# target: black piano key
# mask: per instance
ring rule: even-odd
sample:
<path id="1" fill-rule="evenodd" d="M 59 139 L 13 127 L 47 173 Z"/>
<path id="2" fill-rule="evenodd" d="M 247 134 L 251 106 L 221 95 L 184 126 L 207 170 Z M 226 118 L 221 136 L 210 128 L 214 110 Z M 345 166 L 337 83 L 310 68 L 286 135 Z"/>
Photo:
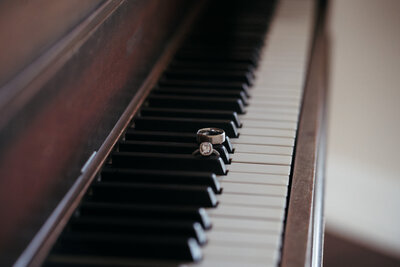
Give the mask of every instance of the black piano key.
<path id="1" fill-rule="evenodd" d="M 215 207 L 218 203 L 215 195 L 211 188 L 206 186 L 169 185 L 161 184 L 132 184 L 112 182 L 99 182 L 92 185 L 87 198 L 92 201 L 126 203 L 139 203 L 148 204 L 171 205 L 195 206 L 200 207 Z"/>
<path id="2" fill-rule="evenodd" d="M 235 58 L 248 58 L 254 60 L 258 60 L 259 56 L 258 50 L 253 47 L 248 47 L 232 46 L 227 49 L 226 45 L 224 50 L 220 43 L 219 47 L 215 45 L 204 43 L 199 42 L 197 49 L 193 45 L 191 46 L 186 45 L 186 46 L 179 50 L 175 57 L 178 59 L 183 58 L 187 56 L 190 58 L 194 56 L 195 58 L 200 57 L 213 59 L 214 58 L 228 58 L 226 59 Z M 235 38 L 239 37 L 239 36 L 224 36 L 220 35 L 220 37 L 215 37 L 217 38 L 233 40 Z M 253 32 L 248 34 L 239 33 L 240 37 L 241 36 L 246 35 L 250 35 L 254 36 Z M 264 38 L 257 37 L 260 42 Z M 191 35 L 195 38 L 196 36 Z"/>
<path id="3" fill-rule="evenodd" d="M 199 148 L 199 145 L 194 143 L 169 142 L 147 141 L 122 141 L 118 143 L 119 151 L 128 152 L 139 152 L 158 153 L 162 153 L 183 154 L 190 155 Z M 228 152 L 224 146 L 218 145 L 214 145 L 214 147 L 219 153 L 221 157 L 225 164 L 229 164 L 230 162 L 229 156 Z"/>
<path id="4" fill-rule="evenodd" d="M 138 130 L 153 131 L 169 131 L 174 132 L 178 131 L 192 133 L 196 134 L 199 129 L 204 128 L 212 127 L 219 128 L 224 130 L 227 136 L 235 138 L 239 135 L 238 131 L 233 121 L 227 120 L 205 119 L 182 118 L 170 117 L 137 117 L 134 121 L 134 128 Z"/>
<path id="5" fill-rule="evenodd" d="M 222 44 L 224 40 L 232 40 L 232 45 L 228 45 L 231 47 L 235 47 L 235 41 L 241 41 L 245 43 L 253 43 L 251 44 L 256 45 L 265 38 L 257 32 L 250 32 L 242 31 L 236 28 L 232 29 L 227 29 L 225 25 L 221 24 L 213 26 L 209 24 L 207 24 L 201 26 L 212 26 L 202 31 L 193 31 L 189 36 L 188 41 L 192 40 L 196 38 L 200 38 L 202 42 L 208 43 L 207 37 L 214 39 L 210 41 L 220 41 Z M 245 20 L 243 17 L 242 22 L 237 20 L 230 24 L 232 25 L 239 25 Z M 226 30 L 222 33 L 221 30 Z"/>
<path id="6" fill-rule="evenodd" d="M 157 170 L 171 170 L 194 171 L 201 171 L 212 172 L 218 175 L 222 175 L 226 174 L 226 168 L 223 160 L 219 157 L 213 155 L 208 157 L 195 156 L 191 155 L 174 154 L 129 152 L 114 152 L 112 155 L 112 164 L 117 167 L 134 168 L 141 169 L 145 168 Z"/>
<path id="7" fill-rule="evenodd" d="M 163 73 L 163 77 L 167 79 L 193 80 L 224 81 L 234 81 L 243 82 L 249 85 L 251 85 L 253 81 L 254 77 L 252 73 L 244 71 L 231 71 L 211 70 L 213 71 L 207 70 L 190 70 L 192 69 L 178 70 L 168 69 Z"/>
<path id="8" fill-rule="evenodd" d="M 243 35 L 239 36 L 211 36 L 206 40 L 204 40 L 206 36 L 205 34 L 198 34 L 196 35 L 192 35 L 186 42 L 186 44 L 194 44 L 192 43 L 201 44 L 208 44 L 206 45 L 215 44 L 222 44 L 241 47 L 249 46 L 250 47 L 261 47 L 263 44 L 263 39 L 259 37 L 249 34 L 247 36 Z M 230 63 L 228 62 L 237 63 L 246 63 L 254 65 L 252 66 L 257 66 L 257 60 L 255 57 L 254 59 L 250 58 L 245 54 L 236 54 L 235 57 L 219 56 L 209 56 L 201 57 L 204 55 L 200 55 L 190 54 L 188 55 L 183 53 L 178 56 L 174 57 L 177 59 L 198 61 L 215 62 L 221 62 Z"/>
<path id="9" fill-rule="evenodd" d="M 171 88 L 157 87 L 152 92 L 153 95 L 172 95 L 187 96 L 204 97 L 235 98 L 240 99 L 246 106 L 248 103 L 248 98 L 244 91 L 238 90 L 224 90 L 189 88 Z"/>
<path id="10" fill-rule="evenodd" d="M 259 56 L 262 49 L 262 47 L 257 45 L 245 44 L 247 43 L 238 44 L 234 46 L 228 46 L 224 43 L 219 43 L 213 42 L 215 43 L 197 42 L 185 42 L 181 49 L 185 50 L 192 51 L 196 49 L 199 50 L 204 49 L 210 51 L 210 50 L 219 51 L 223 51 L 227 49 L 229 51 L 237 51 L 254 52 L 256 56 L 257 55 Z M 236 62 L 231 62 L 231 64 L 245 64 L 250 66 L 252 64 Z M 226 65 L 228 63 L 220 62 L 214 62 L 217 64 L 222 64 Z M 178 60 L 187 61 L 191 61 L 189 60 L 180 59 Z M 253 26 L 247 26 L 247 28 L 248 28 Z M 175 60 L 173 61 L 177 60 L 179 59 L 173 59 Z M 201 62 L 196 62 L 199 63 Z"/>
<path id="11" fill-rule="evenodd" d="M 203 20 L 200 25 L 197 25 L 197 31 L 201 31 L 206 32 L 213 30 L 219 30 L 221 35 L 228 35 L 224 33 L 229 33 L 233 31 L 243 32 L 247 32 L 258 35 L 263 38 L 265 32 L 268 27 L 268 19 L 266 19 L 268 12 L 266 12 L 262 15 L 258 14 L 253 14 L 250 16 L 245 16 L 237 17 L 234 19 L 221 20 L 221 12 L 213 13 L 208 13 L 207 20 Z M 227 45 L 228 48 L 234 45 Z M 219 20 L 217 24 L 215 20 Z"/>
<path id="12" fill-rule="evenodd" d="M 168 237 L 150 236 L 141 236 L 122 234 L 115 234 L 79 233 L 66 233 L 60 236 L 59 241 L 55 246 L 52 253 L 56 255 L 96 255 L 105 257 L 142 258 L 168 259 L 190 261 L 199 261 L 201 258 L 201 249 L 195 239 L 191 238 Z"/>
<path id="13" fill-rule="evenodd" d="M 140 112 L 141 116 L 146 117 L 144 116 L 159 117 L 178 117 L 208 119 L 216 119 L 229 120 L 233 121 L 236 127 L 241 127 L 241 123 L 238 116 L 236 112 L 226 111 L 207 110 L 191 109 L 185 109 L 163 108 L 155 108 L 143 107 Z"/>
<path id="14" fill-rule="evenodd" d="M 204 69 L 211 70 L 217 69 L 215 70 L 235 70 L 244 71 L 252 73 L 254 72 L 254 67 L 251 65 L 244 63 L 232 63 L 228 64 L 223 62 L 218 62 L 211 64 L 207 64 L 207 62 L 199 62 L 187 60 L 173 60 L 170 64 L 168 68 L 171 69 L 175 69 L 179 70 L 184 69 L 193 69 L 200 70 Z M 254 52 L 256 53 L 259 51 L 254 49 Z M 210 48 L 214 48 L 216 47 L 212 47 Z"/>
<path id="15" fill-rule="evenodd" d="M 199 185 L 208 186 L 212 188 L 215 193 L 221 193 L 221 186 L 214 173 L 204 172 L 194 172 L 174 171 L 170 171 L 144 170 L 140 170 L 122 169 L 106 167 L 101 171 L 101 181 L 119 182 L 128 183 L 157 183 L 161 184 L 166 183 L 172 184 L 193 185 Z"/>
<path id="16" fill-rule="evenodd" d="M 190 46 L 196 45 L 203 46 L 220 46 L 224 45 L 234 51 L 235 48 L 262 48 L 264 43 L 264 37 L 258 35 L 265 30 L 261 28 L 258 28 L 254 25 L 238 25 L 237 28 L 238 32 L 233 34 L 222 34 L 218 35 L 218 31 L 222 26 L 217 27 L 214 29 L 207 29 L 207 33 L 200 32 L 196 34 L 191 34 L 185 42 L 185 47 Z M 242 53 L 244 54 L 237 53 L 236 56 L 243 56 L 244 59 L 249 55 L 246 53 Z M 222 57 L 213 58 L 215 57 L 210 57 L 210 59 L 217 60 Z M 209 40 L 204 40 L 207 35 L 209 35 Z M 251 31 L 247 32 L 246 33 L 246 29 Z M 202 55 L 201 51 L 199 54 Z"/>
<path id="17" fill-rule="evenodd" d="M 230 153 L 234 153 L 234 149 L 229 137 L 230 136 L 226 136 L 225 141 L 222 145 L 224 145 L 224 146 L 227 150 Z"/>
<path id="18" fill-rule="evenodd" d="M 247 32 L 248 33 L 252 34 L 253 36 L 257 35 L 261 35 L 259 40 L 263 39 L 263 36 L 266 30 L 266 25 L 261 25 L 258 23 L 262 23 L 261 20 L 259 22 L 253 21 L 246 21 L 246 19 L 243 19 L 240 21 L 227 22 L 224 24 L 217 25 L 211 21 L 207 22 L 203 22 L 202 29 L 206 31 L 212 31 L 210 30 L 217 31 L 226 30 L 227 27 L 234 27 L 238 32 L 243 33 Z M 258 41 L 257 43 L 248 43 L 247 46 L 251 48 L 256 46 L 257 48 L 259 45 Z M 239 45 L 228 45 L 224 44 L 227 49 L 231 48 L 232 49 L 237 47 Z M 187 47 L 185 44 L 183 47 L 183 49 Z M 219 44 L 221 47 L 221 43 L 216 43 Z"/>
<path id="19" fill-rule="evenodd" d="M 127 219 L 104 217 L 91 217 L 81 218 L 73 217 L 68 224 L 67 232 L 71 232 L 76 233 L 80 232 L 87 233 L 98 233 L 99 235 L 106 233 L 128 234 L 138 236 L 154 235 L 161 236 L 172 236 L 196 239 L 199 244 L 204 245 L 207 240 L 205 233 L 202 227 L 198 222 L 172 221 L 163 221 L 143 219 Z"/>
<path id="20" fill-rule="evenodd" d="M 217 144 L 213 145 L 213 148 L 219 152 L 220 156 L 226 165 L 227 164 L 231 164 L 231 160 L 229 156 L 229 153 L 225 146 L 225 142 L 221 144 Z"/>
<path id="21" fill-rule="evenodd" d="M 140 130 L 133 128 L 128 128 L 125 133 L 124 140 L 134 140 L 153 141 L 157 141 L 178 142 L 197 143 L 197 137 L 195 132 L 184 132 L 162 131 L 152 131 Z"/>
<path id="22" fill-rule="evenodd" d="M 197 43 L 212 43 L 224 44 L 230 47 L 236 47 L 237 45 L 246 44 L 256 46 L 263 40 L 263 36 L 261 36 L 257 33 L 238 31 L 237 29 L 233 29 L 225 28 L 225 32 L 221 32 L 221 28 L 228 26 L 226 25 L 221 24 L 213 27 L 202 27 L 198 30 L 191 33 L 186 40 L 185 43 L 192 43 L 193 41 L 197 41 Z M 235 22 L 230 25 L 240 25 L 238 20 Z M 209 24 L 207 24 L 203 26 L 213 26 Z M 225 41 L 231 41 L 230 45 Z"/>
<path id="23" fill-rule="evenodd" d="M 221 90 L 239 90 L 243 91 L 246 95 L 246 96 L 250 96 L 249 91 L 249 87 L 245 83 L 237 82 L 223 82 L 215 81 L 193 80 L 188 81 L 182 80 L 172 80 L 160 79 L 159 83 L 158 83 L 160 87 L 184 88 L 197 88 Z"/>
<path id="24" fill-rule="evenodd" d="M 146 100 L 147 105 L 150 107 L 177 108 L 197 109 L 214 110 L 219 110 L 234 111 L 240 114 L 244 114 L 245 112 L 244 104 L 241 100 L 236 98 L 210 97 L 180 96 L 178 95 L 157 95 L 151 94 Z"/>
<path id="25" fill-rule="evenodd" d="M 252 57 L 254 56 L 259 57 L 260 53 L 261 50 L 257 48 L 253 47 L 248 47 L 232 46 L 228 47 L 221 44 L 217 45 L 207 44 L 193 44 L 189 45 L 185 45 L 181 47 L 180 52 L 184 53 L 213 54 L 224 54 L 228 55 L 240 53 L 244 54 L 248 54 L 251 58 Z M 235 63 L 238 64 L 244 64 L 242 63 Z M 169 67 L 170 69 L 171 65 L 170 63 Z M 223 65 L 227 67 L 229 66 L 225 65 Z"/>
<path id="26" fill-rule="evenodd" d="M 197 222 L 201 224 L 204 229 L 211 229 L 211 221 L 204 208 L 181 206 L 155 205 L 128 204 L 97 202 L 92 202 L 85 200 L 79 207 L 77 211 L 78 216 L 83 217 L 90 216 L 88 217 L 97 216 L 109 216 L 113 218 L 138 219 L 161 220 L 159 221 L 170 220 L 179 220 L 191 222 Z"/>
<path id="27" fill-rule="evenodd" d="M 151 258 L 145 259 L 124 258 L 116 257 L 107 257 L 90 255 L 64 255 L 50 254 L 46 260 L 43 266 L 46 267 L 100 267 L 98 266 L 107 267 L 125 266 L 148 267 L 174 267 L 178 266 L 181 262 L 176 260 L 152 259 Z"/>
<path id="28" fill-rule="evenodd" d="M 188 132 L 152 131 L 144 131 L 131 128 L 126 131 L 125 136 L 125 140 L 132 140 L 155 141 L 179 142 L 197 143 L 197 138 L 196 133 Z M 233 153 L 234 151 L 233 147 L 228 136 L 226 136 L 226 140 L 223 144 L 229 153 Z"/>

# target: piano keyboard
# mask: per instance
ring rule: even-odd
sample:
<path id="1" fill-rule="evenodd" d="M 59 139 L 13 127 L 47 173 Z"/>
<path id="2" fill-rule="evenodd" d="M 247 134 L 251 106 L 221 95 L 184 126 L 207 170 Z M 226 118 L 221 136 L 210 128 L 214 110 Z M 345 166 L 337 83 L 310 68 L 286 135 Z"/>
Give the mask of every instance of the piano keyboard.
<path id="1" fill-rule="evenodd" d="M 289 181 L 298 120 L 300 113 L 302 90 L 304 85 L 312 25 L 312 1 L 288 1 L 279 2 L 276 13 L 269 31 L 255 76 L 255 82 L 250 91 L 251 96 L 248 100 L 247 113 L 238 116 L 243 125 L 239 132 L 239 138 L 231 140 L 236 152 L 230 155 L 232 162 L 227 168 L 229 172 L 226 176 L 218 176 L 223 192 L 218 198 L 219 208 L 207 210 L 213 223 L 213 228 L 208 235 L 208 244 L 204 249 L 204 261 L 198 266 L 278 266 L 280 259 L 282 238 Z"/>
<path id="2" fill-rule="evenodd" d="M 292 159 L 305 76 L 312 28 L 313 8 L 311 0 L 282 0 L 278 4 L 272 17 L 273 5 L 265 1 L 246 3 L 240 1 L 227 7 L 218 2 L 212 3 L 206 20 L 200 22 L 178 52 L 156 87 L 150 94 L 129 128 L 92 185 L 46 260 L 45 266 L 119 265 L 124 266 L 275 266 L 279 264 Z M 215 146 L 221 156 L 200 157 L 190 154 L 197 148 L 196 131 L 205 127 L 215 127 L 224 129 L 228 137 L 223 145 Z"/>

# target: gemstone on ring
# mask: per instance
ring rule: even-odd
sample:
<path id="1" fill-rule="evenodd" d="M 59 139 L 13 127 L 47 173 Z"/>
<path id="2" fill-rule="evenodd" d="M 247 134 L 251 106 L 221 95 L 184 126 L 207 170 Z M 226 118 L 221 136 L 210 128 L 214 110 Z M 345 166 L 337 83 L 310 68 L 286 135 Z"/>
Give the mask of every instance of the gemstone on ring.
<path id="1" fill-rule="evenodd" d="M 210 156 L 213 152 L 214 148 L 213 150 L 213 145 L 209 142 L 202 142 L 199 147 L 199 151 L 201 155 L 206 156 Z"/>

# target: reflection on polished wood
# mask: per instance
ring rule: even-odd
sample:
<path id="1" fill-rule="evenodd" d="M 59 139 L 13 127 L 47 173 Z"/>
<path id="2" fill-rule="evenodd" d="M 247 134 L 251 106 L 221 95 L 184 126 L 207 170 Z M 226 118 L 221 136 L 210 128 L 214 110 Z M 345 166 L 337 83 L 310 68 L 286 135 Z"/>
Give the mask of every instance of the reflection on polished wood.
<path id="1" fill-rule="evenodd" d="M 9 259 L 21 252 L 80 174 L 80 168 L 93 152 L 98 149 L 150 71 L 181 18 L 192 3 L 187 1 L 105 1 L 72 32 L 58 42 L 40 58 L 28 65 L 25 73 L 16 80 L 9 81 L 0 91 L 9 90 L 19 93 L 3 95 L 1 99 L 0 111 L 2 115 L 0 119 L 0 206 L 0 216 L 8 219 L 3 221 L 0 230 L 0 248 L 2 252 L 0 261 L 10 264 Z"/>

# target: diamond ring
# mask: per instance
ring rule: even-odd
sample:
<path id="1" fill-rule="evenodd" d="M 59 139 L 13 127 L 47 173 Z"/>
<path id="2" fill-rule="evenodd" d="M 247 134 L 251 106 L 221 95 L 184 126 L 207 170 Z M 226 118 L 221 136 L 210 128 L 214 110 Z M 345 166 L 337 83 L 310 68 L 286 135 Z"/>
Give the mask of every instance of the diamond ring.
<path id="1" fill-rule="evenodd" d="M 209 142 L 204 142 L 200 143 L 199 149 L 195 150 L 192 154 L 193 155 L 195 155 L 199 153 L 203 156 L 209 156 L 213 154 L 217 155 L 215 156 L 220 156 L 219 152 L 213 148 L 213 145 Z"/>

